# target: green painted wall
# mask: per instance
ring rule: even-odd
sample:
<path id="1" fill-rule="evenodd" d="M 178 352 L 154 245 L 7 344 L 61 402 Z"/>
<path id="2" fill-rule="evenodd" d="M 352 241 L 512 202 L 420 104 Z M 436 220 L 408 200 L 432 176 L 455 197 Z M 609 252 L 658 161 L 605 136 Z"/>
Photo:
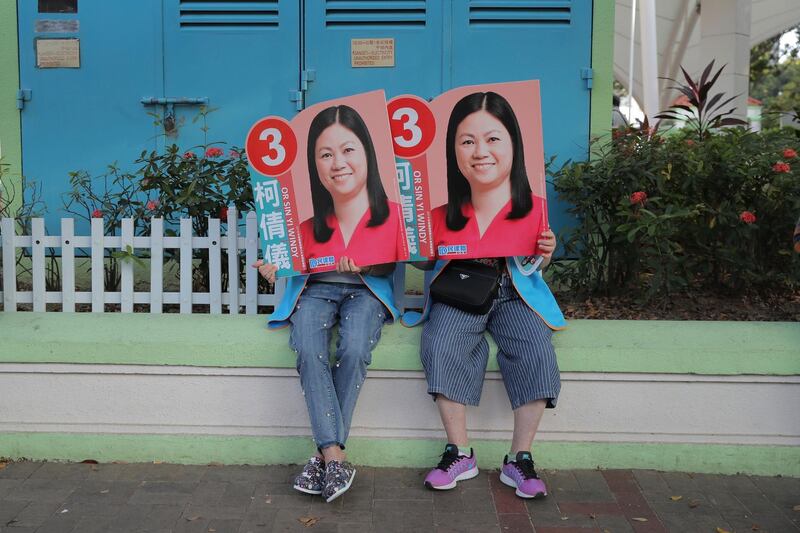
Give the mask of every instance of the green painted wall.
<path id="1" fill-rule="evenodd" d="M 18 192 L 21 184 L 21 145 L 20 114 L 16 107 L 16 94 L 19 88 L 18 44 L 17 33 L 17 16 L 16 1 L 4 0 L 0 2 L 0 153 L 3 163 L 9 165 L 8 174 L 3 176 L 3 180 L 9 180 Z M 11 210 L 15 211 L 21 196 L 17 191 L 15 200 L 11 206 Z"/>
<path id="2" fill-rule="evenodd" d="M 118 461 L 139 462 L 161 461 L 184 464 L 207 464 L 213 462 L 228 464 L 302 464 L 313 451 L 311 437 L 244 437 L 185 435 L 132 435 L 41 433 L 0 433 L 0 455 L 14 459 L 82 461 L 92 459 L 102 462 Z M 648 469 L 702 473 L 776 475 L 800 477 L 800 447 L 697 444 L 653 444 L 544 441 L 534 443 L 533 450 L 538 466 L 549 469 L 584 469 L 605 468 Z M 354 437 L 348 440 L 348 458 L 357 464 L 373 466 L 414 467 L 430 467 L 441 452 L 442 441 L 435 439 L 382 439 Z M 485 441 L 473 440 L 480 468 L 498 468 L 508 450 L 508 442 L 497 440 Z"/>
<path id="3" fill-rule="evenodd" d="M 593 9 L 592 50 L 593 87 L 591 98 L 590 137 L 598 137 L 609 133 L 611 128 L 613 83 L 613 47 L 615 12 L 615 0 L 594 0 Z"/>
<path id="4" fill-rule="evenodd" d="M 0 313 L 0 330 L 3 336 L 0 346 L 0 362 L 178 365 L 224 367 L 263 367 L 294 368 L 295 354 L 288 348 L 288 330 L 269 331 L 265 327 L 265 316 L 146 314 L 36 313 Z M 752 322 L 706 322 L 573 320 L 565 331 L 557 333 L 554 337 L 561 371 L 711 374 L 800 375 L 800 323 Z M 384 328 L 381 341 L 374 352 L 372 368 L 384 370 L 422 370 L 418 353 L 421 328 L 409 329 L 395 323 Z M 497 370 L 496 361 L 492 358 L 489 369 Z"/>

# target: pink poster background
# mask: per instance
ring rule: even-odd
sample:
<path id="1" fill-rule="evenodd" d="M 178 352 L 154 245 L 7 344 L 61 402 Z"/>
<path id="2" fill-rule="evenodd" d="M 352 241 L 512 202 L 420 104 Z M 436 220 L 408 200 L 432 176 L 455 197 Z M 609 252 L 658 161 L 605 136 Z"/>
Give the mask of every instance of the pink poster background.
<path id="1" fill-rule="evenodd" d="M 433 142 L 427 151 L 430 174 L 429 191 L 432 209 L 447 203 L 447 193 L 445 143 L 448 122 L 452 109 L 461 98 L 476 92 L 494 92 L 504 97 L 510 104 L 516 115 L 522 135 L 526 169 L 532 192 L 542 198 L 546 198 L 546 184 L 544 170 L 544 162 L 539 80 L 477 85 L 460 87 L 444 93 L 433 100 L 430 105 L 436 120 L 436 134 Z"/>
<path id="2" fill-rule="evenodd" d="M 537 242 L 542 231 L 548 226 L 539 81 L 527 81 L 466 86 L 456 88 L 437 97 L 430 106 L 436 121 L 436 136 L 427 152 L 430 177 L 428 181 L 434 244 L 438 258 L 455 259 L 528 255 L 537 253 Z M 531 208 L 515 218 L 508 218 L 517 200 L 513 200 L 514 173 L 510 176 L 511 194 L 507 203 L 494 214 L 491 220 L 479 219 L 472 202 L 464 198 L 461 208 L 464 226 L 458 229 L 458 220 L 452 228 L 447 223 L 448 204 L 451 208 L 459 202 L 458 198 L 448 198 L 446 145 L 448 122 L 456 104 L 465 97 L 477 93 L 496 93 L 509 104 L 517 121 L 527 177 L 533 202 Z M 455 143 L 456 154 L 462 153 L 462 163 L 472 167 L 473 179 L 490 178 L 496 170 L 480 170 L 472 164 L 491 165 L 490 169 L 507 160 L 504 155 L 498 160 L 493 147 L 480 124 L 473 123 L 471 135 L 478 135 L 479 141 L 468 144 Z M 499 189 L 482 189 L 490 195 L 479 197 L 491 205 Z M 506 153 L 506 135 L 500 134 L 500 143 L 496 147 L 500 154 Z M 514 134 L 510 125 L 508 129 L 513 155 Z M 464 121 L 477 111 L 465 115 Z"/>
<path id="3" fill-rule="evenodd" d="M 397 203 L 400 201 L 394 155 L 387 113 L 385 96 L 383 90 L 378 90 L 319 103 L 304 109 L 291 120 L 291 126 L 297 138 L 297 156 L 291 168 L 295 190 L 298 214 L 300 223 L 312 217 L 313 213 L 307 156 L 308 131 L 311 123 L 316 115 L 326 108 L 338 105 L 347 105 L 358 112 L 367 126 L 375 149 L 381 179 L 389 201 Z"/>

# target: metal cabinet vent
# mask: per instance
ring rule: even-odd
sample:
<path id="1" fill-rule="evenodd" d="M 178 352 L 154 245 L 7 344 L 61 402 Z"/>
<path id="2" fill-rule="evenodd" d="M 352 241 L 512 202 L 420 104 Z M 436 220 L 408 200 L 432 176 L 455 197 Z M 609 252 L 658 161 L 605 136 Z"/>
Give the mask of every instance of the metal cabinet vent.
<path id="1" fill-rule="evenodd" d="M 471 0 L 469 6 L 469 24 L 473 27 L 523 26 L 569 26 L 571 18 L 571 0 Z"/>
<path id="2" fill-rule="evenodd" d="M 181 0 L 179 4 L 179 19 L 181 28 L 230 29 L 255 28 L 277 28 L 279 24 L 279 13 L 278 0 Z"/>
<path id="3" fill-rule="evenodd" d="M 349 28 L 360 27 L 426 27 L 426 0 L 326 0 L 325 9 L 325 26 Z"/>

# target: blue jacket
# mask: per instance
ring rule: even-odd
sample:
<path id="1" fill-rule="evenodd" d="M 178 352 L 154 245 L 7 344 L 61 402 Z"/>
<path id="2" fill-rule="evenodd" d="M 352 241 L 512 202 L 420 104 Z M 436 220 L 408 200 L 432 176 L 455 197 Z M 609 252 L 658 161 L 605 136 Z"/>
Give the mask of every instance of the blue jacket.
<path id="1" fill-rule="evenodd" d="M 552 293 L 542 277 L 541 271 L 537 271 L 530 276 L 526 276 L 520 272 L 513 258 L 507 258 L 506 263 L 514 287 L 524 302 L 543 319 L 547 326 L 554 330 L 566 329 L 566 321 Z M 402 324 L 409 327 L 418 325 L 427 319 L 431 304 L 428 292 L 430 284 L 442 270 L 449 261 L 445 260 L 438 260 L 433 270 L 425 273 L 425 302 L 423 312 L 409 311 L 402 316 Z"/>
<path id="2" fill-rule="evenodd" d="M 272 314 L 267 317 L 267 324 L 270 329 L 279 329 L 289 325 L 289 319 L 301 294 L 307 283 L 309 275 L 290 277 L 280 303 L 275 308 Z M 396 320 L 401 314 L 395 305 L 393 289 L 393 275 L 379 276 L 360 275 L 368 289 L 382 302 L 389 312 L 391 317 L 388 321 Z"/>

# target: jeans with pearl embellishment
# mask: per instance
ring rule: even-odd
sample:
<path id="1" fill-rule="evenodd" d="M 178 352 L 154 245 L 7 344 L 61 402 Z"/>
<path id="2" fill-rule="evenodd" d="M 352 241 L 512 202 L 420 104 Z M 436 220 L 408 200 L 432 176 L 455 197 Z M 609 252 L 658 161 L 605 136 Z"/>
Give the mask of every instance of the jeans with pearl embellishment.
<path id="1" fill-rule="evenodd" d="M 355 406 L 371 360 L 371 353 L 379 341 L 383 324 L 387 317 L 387 310 L 365 285 L 327 282 L 311 282 L 304 289 L 290 318 L 291 325 L 290 346 L 297 354 L 297 368 L 311 423 L 315 443 L 319 450 L 332 445 L 344 446 L 348 436 Z M 332 329 L 338 322 L 339 328 L 334 360 L 331 362 L 329 351 Z"/>

